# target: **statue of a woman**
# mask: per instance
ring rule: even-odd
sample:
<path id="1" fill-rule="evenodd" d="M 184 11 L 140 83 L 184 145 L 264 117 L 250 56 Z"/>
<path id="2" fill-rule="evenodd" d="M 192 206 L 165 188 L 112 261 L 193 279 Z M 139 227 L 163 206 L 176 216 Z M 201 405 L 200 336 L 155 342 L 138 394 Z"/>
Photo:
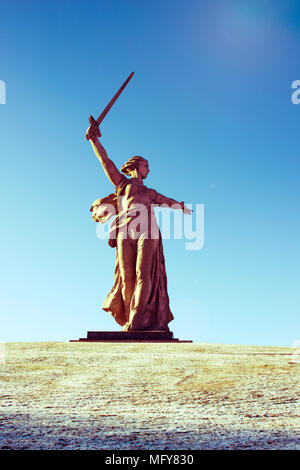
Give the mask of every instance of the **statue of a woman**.
<path id="1" fill-rule="evenodd" d="M 122 166 L 121 173 L 108 157 L 106 151 L 98 139 L 101 135 L 97 125 L 93 122 L 87 130 L 86 135 L 90 141 L 96 155 L 101 163 L 105 173 L 115 187 L 115 193 L 101 200 L 96 200 L 91 210 L 96 206 L 98 201 L 112 204 L 116 209 L 116 217 L 111 227 L 109 244 L 116 247 L 116 258 L 114 286 L 107 296 L 102 308 L 106 311 L 111 313 L 117 322 L 126 331 L 153 330 L 169 330 L 168 323 L 174 318 L 170 310 L 167 288 L 167 280 L 161 235 L 156 221 L 153 209 L 154 205 L 165 205 L 180 209 L 186 214 L 192 213 L 183 203 L 166 197 L 153 190 L 146 187 L 143 182 L 149 172 L 148 161 L 138 155 L 130 159 Z"/>

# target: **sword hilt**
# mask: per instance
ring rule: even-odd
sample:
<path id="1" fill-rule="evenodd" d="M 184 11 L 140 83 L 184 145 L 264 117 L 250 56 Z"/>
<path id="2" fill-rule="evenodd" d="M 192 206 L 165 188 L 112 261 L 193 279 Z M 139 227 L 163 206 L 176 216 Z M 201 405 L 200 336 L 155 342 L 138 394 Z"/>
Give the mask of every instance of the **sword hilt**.
<path id="1" fill-rule="evenodd" d="M 89 115 L 89 119 L 90 125 L 94 125 L 97 126 L 98 129 L 97 134 L 98 137 L 101 137 L 101 133 L 100 131 L 98 122 L 94 119 L 92 115 Z M 90 140 L 90 138 L 86 133 L 86 139 L 89 140 Z"/>
<path id="2" fill-rule="evenodd" d="M 92 115 L 89 115 L 89 120 L 90 124 L 93 124 L 98 126 L 99 128 L 98 122 L 94 119 Z"/>

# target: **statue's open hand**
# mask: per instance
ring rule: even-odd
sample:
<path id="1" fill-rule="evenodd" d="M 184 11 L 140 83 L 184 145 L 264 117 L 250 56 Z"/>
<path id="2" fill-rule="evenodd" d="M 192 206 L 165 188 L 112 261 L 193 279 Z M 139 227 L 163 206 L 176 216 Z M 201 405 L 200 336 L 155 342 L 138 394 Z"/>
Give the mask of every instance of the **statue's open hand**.
<path id="1" fill-rule="evenodd" d="M 90 121 L 90 125 L 87 130 L 85 136 L 87 140 L 94 140 L 98 137 L 101 137 L 101 133 L 98 125 L 96 120 L 95 122 L 91 115 L 89 119 Z"/>
<path id="2" fill-rule="evenodd" d="M 194 210 L 189 209 L 186 205 L 184 205 L 183 212 L 185 214 L 191 215 L 193 211 Z"/>

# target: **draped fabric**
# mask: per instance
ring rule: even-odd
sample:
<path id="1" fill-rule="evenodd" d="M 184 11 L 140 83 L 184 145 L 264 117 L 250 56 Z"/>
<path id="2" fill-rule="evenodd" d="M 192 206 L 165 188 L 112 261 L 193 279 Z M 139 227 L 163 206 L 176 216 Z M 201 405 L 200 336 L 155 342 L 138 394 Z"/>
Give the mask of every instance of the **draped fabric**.
<path id="1" fill-rule="evenodd" d="M 143 238 L 150 238 L 154 234 L 155 240 L 151 240 L 147 245 L 147 275 L 150 275 L 151 283 L 151 290 L 142 314 L 142 329 L 151 329 L 168 330 L 168 323 L 174 318 L 169 307 L 169 298 L 167 288 L 167 279 L 161 234 L 154 215 L 153 206 L 156 202 L 158 193 L 154 190 L 148 188 L 143 185 L 138 184 L 122 175 L 121 180 L 114 193 L 105 198 L 96 200 L 90 209 L 93 214 L 93 219 L 101 223 L 106 222 L 111 216 L 117 214 L 111 225 L 109 237 L 109 245 L 116 248 L 114 285 L 104 301 L 102 308 L 113 316 L 117 323 L 123 326 L 129 321 L 126 315 L 122 290 L 123 285 L 120 267 L 120 261 L 117 241 L 121 231 L 130 230 L 130 223 L 134 222 L 137 217 L 136 204 L 141 204 L 144 209 L 144 217 L 140 217 L 141 224 L 139 236 L 133 238 L 129 235 L 128 239 L 135 256 L 136 263 L 138 251 L 144 249 Z M 138 308 L 136 297 L 133 293 L 130 308 L 130 312 Z M 131 195 L 135 202 L 126 206 L 122 206 L 122 198 L 128 199 Z"/>
<path id="2" fill-rule="evenodd" d="M 167 280 L 161 235 L 160 236 L 152 257 L 152 263 L 148 267 L 151 273 L 151 292 L 144 312 L 143 325 L 144 329 L 151 329 L 168 330 L 168 323 L 174 319 L 169 306 L 169 298 L 167 288 Z M 118 250 L 116 253 L 114 285 L 105 300 L 102 307 L 104 311 L 110 312 L 118 324 L 124 326 L 127 320 L 122 295 L 122 281 L 120 273 Z M 132 240 L 137 251 L 139 240 Z M 135 308 L 134 297 L 132 303 L 132 308 Z"/>

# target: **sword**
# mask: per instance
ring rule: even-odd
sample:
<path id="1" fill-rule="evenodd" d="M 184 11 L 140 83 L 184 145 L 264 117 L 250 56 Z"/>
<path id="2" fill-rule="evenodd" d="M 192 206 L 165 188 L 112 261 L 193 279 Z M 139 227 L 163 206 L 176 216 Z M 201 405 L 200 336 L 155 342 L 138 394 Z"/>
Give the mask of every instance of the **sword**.
<path id="1" fill-rule="evenodd" d="M 89 117 L 89 120 L 90 124 L 95 124 L 99 126 L 102 121 L 105 117 L 111 108 L 122 92 L 129 82 L 135 73 L 133 71 L 128 77 L 120 88 L 106 107 L 102 112 L 96 121 L 91 114 Z M 86 139 L 89 140 L 89 139 L 86 135 Z"/>

